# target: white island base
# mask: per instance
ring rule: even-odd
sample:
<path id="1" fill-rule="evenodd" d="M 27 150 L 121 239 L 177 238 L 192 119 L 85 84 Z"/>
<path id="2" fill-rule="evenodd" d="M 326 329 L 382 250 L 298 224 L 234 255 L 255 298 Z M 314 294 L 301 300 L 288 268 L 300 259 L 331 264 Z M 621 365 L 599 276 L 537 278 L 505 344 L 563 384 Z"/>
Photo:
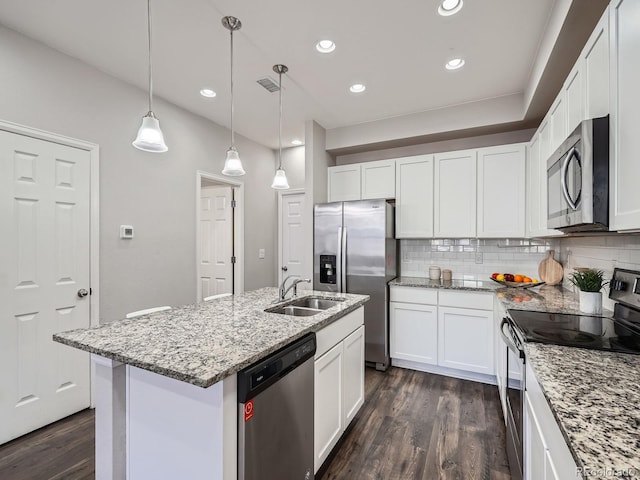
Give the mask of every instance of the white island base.
<path id="1" fill-rule="evenodd" d="M 96 372 L 95 393 L 96 419 L 96 480 L 173 480 L 181 478 L 193 480 L 235 480 L 237 476 L 237 376 L 232 375 L 208 388 L 203 388 L 92 354 Z"/>

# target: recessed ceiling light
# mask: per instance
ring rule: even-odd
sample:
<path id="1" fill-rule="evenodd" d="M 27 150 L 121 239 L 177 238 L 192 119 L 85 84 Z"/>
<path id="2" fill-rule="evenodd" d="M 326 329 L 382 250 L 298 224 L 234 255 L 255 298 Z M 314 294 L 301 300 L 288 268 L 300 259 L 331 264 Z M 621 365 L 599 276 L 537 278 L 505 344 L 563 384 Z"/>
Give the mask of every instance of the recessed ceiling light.
<path id="1" fill-rule="evenodd" d="M 366 86 L 363 84 L 357 83 L 350 86 L 350 91 L 353 93 L 361 93 L 365 91 L 366 90 Z"/>
<path id="2" fill-rule="evenodd" d="M 443 0 L 438 8 L 438 13 L 442 16 L 449 16 L 454 14 L 460 11 L 463 5 L 463 0 Z"/>
<path id="3" fill-rule="evenodd" d="M 455 70 L 460 68 L 465 64 L 465 60 L 461 58 L 455 58 L 450 60 L 445 64 L 445 68 L 449 70 Z"/>
<path id="4" fill-rule="evenodd" d="M 204 88 L 200 90 L 200 94 L 205 97 L 210 98 L 216 97 L 216 92 L 211 89 L 205 88 Z"/>
<path id="5" fill-rule="evenodd" d="M 330 40 L 326 39 L 319 41 L 316 45 L 316 50 L 321 53 L 330 53 L 334 51 L 336 47 L 335 43 Z"/>
<path id="6" fill-rule="evenodd" d="M 302 145 L 303 142 L 300 140 L 296 139 L 292 141 L 291 142 L 292 145 L 297 146 Z"/>

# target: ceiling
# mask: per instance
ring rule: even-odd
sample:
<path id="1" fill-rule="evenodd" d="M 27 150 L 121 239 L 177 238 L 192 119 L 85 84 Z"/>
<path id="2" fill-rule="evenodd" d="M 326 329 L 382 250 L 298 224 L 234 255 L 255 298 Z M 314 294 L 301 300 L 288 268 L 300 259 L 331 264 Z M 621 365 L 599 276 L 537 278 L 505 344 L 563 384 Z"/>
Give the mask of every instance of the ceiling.
<path id="1" fill-rule="evenodd" d="M 523 92 L 555 0 L 518 1 L 508 0 L 466 1 L 460 13 L 446 18 L 437 14 L 438 0 L 361 0 L 312 2 L 305 0 L 280 0 L 269 2 L 254 0 L 152 0 L 154 68 L 154 87 L 156 95 L 222 125 L 229 126 L 229 34 L 219 22 L 223 15 L 236 15 L 244 25 L 235 36 L 235 126 L 238 133 L 271 147 L 277 147 L 278 94 L 268 92 L 255 81 L 266 76 L 278 81 L 271 67 L 278 62 L 290 67 L 284 82 L 283 143 L 287 147 L 294 138 L 304 139 L 304 121 L 312 119 L 329 129 Z M 0 0 L 0 23 L 146 90 L 146 2 L 142 0 Z M 315 42 L 328 36 L 338 45 L 334 53 L 322 55 L 314 50 Z M 445 61 L 458 56 L 465 57 L 466 65 L 458 71 L 444 70 Z M 356 82 L 367 84 L 366 93 L 350 94 L 348 86 Z M 205 99 L 198 94 L 205 85 L 219 94 L 213 99 Z M 161 105 L 154 109 L 161 121 L 163 114 Z"/>

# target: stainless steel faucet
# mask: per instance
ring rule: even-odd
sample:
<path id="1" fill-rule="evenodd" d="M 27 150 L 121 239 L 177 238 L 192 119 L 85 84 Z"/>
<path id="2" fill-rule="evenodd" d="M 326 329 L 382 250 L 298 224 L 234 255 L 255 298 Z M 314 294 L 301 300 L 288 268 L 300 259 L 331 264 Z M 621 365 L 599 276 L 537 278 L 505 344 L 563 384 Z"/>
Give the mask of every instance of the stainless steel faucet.
<path id="1" fill-rule="evenodd" d="M 287 294 L 293 288 L 293 297 L 297 297 L 297 285 L 300 283 L 311 283 L 311 279 L 302 279 L 298 278 L 294 279 L 292 283 L 289 287 L 285 288 L 287 281 L 294 276 L 290 275 L 285 278 L 279 288 L 279 300 L 284 301 Z"/>

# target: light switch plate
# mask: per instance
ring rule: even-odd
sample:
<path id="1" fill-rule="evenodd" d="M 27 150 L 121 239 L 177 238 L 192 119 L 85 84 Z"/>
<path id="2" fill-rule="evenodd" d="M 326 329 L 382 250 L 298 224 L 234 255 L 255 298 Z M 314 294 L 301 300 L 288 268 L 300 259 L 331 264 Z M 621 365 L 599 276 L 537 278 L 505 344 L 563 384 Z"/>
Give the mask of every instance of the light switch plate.
<path id="1" fill-rule="evenodd" d="M 261 249 L 263 248 L 259 249 L 259 255 L 258 255 L 260 259 L 264 259 L 266 254 L 265 249 Z"/>

